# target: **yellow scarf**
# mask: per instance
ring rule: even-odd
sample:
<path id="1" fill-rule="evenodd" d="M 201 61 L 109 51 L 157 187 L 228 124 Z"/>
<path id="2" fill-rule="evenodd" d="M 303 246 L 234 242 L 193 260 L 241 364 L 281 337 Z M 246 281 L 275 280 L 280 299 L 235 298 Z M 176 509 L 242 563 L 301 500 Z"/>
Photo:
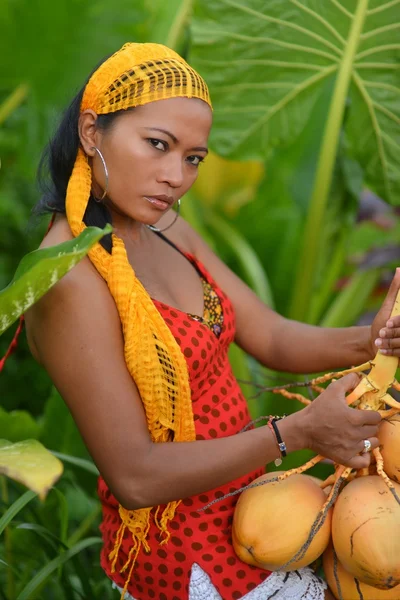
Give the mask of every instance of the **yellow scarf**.
<path id="1" fill-rule="evenodd" d="M 120 238 L 112 234 L 112 251 L 110 255 L 98 242 L 89 253 L 90 260 L 107 283 L 116 304 L 123 327 L 125 360 L 127 367 L 139 390 L 144 407 L 148 426 L 153 442 L 184 441 L 195 441 L 195 432 L 187 365 L 183 355 L 171 332 L 129 264 L 124 243 Z M 207 87 L 203 80 L 179 55 L 162 45 L 128 43 L 100 66 L 90 79 L 85 89 L 80 110 L 92 109 L 98 114 L 104 114 L 172 97 L 197 97 L 211 105 Z M 91 190 L 92 176 L 87 156 L 80 147 L 67 188 L 66 213 L 73 236 L 79 235 L 86 227 L 83 220 Z M 129 569 L 122 597 L 128 587 L 137 555 L 142 545 L 146 551 L 150 550 L 147 540 L 152 508 L 128 510 L 119 505 L 121 522 L 113 550 L 109 556 L 114 571 L 124 533 L 127 527 L 132 536 L 132 545 L 126 564 L 122 567 L 121 573 Z M 158 528 L 165 535 L 161 544 L 167 542 L 170 535 L 167 529 L 168 521 L 172 519 L 180 500 L 169 503 L 159 517 L 159 507 L 154 508 L 154 517 Z"/>

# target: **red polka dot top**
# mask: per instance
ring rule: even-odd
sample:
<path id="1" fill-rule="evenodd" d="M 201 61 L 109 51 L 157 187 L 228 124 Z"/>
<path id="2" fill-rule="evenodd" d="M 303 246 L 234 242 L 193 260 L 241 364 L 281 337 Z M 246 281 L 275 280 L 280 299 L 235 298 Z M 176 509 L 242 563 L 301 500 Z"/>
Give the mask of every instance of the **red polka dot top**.
<path id="1" fill-rule="evenodd" d="M 244 486 L 264 472 L 260 469 L 228 484 L 202 494 L 183 499 L 178 507 L 174 519 L 168 524 L 171 535 L 169 543 L 159 546 L 159 531 L 154 523 L 151 524 L 148 540 L 151 551 L 148 555 L 143 548 L 138 556 L 128 590 L 135 600 L 188 600 L 189 583 L 192 565 L 196 563 L 207 573 L 223 600 L 237 600 L 259 585 L 270 573 L 244 563 L 237 558 L 232 545 L 231 530 L 234 508 L 239 496 L 233 496 L 213 505 L 204 512 L 197 512 L 211 501 Z M 235 320 L 232 304 L 202 264 L 192 255 L 184 253 L 187 258 L 197 270 L 203 282 L 205 308 L 203 317 L 188 314 L 157 301 L 153 301 L 181 348 L 188 365 L 197 441 L 234 435 L 251 421 L 246 401 L 234 376 L 228 358 L 228 349 L 235 336 Z M 103 519 L 100 527 L 104 543 L 101 553 L 101 564 L 107 575 L 123 589 L 127 573 L 119 573 L 120 568 L 126 563 L 132 538 L 127 530 L 124 535 L 115 572 L 111 574 L 111 566 L 108 557 L 114 546 L 115 538 L 120 522 L 118 511 L 118 502 L 100 476 L 97 490 L 102 504 Z"/>

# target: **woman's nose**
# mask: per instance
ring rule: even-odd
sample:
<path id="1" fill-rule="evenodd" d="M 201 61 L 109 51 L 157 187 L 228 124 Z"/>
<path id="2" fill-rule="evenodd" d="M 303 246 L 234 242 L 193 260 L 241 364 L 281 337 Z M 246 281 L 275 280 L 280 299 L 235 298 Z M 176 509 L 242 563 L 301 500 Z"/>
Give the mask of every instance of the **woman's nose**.
<path id="1" fill-rule="evenodd" d="M 179 188 L 183 184 L 184 176 L 184 167 L 183 162 L 181 157 L 171 155 L 165 158 L 169 158 L 163 162 L 162 168 L 160 168 L 158 175 L 158 179 L 161 184 L 167 182 L 171 187 L 175 188 Z"/>

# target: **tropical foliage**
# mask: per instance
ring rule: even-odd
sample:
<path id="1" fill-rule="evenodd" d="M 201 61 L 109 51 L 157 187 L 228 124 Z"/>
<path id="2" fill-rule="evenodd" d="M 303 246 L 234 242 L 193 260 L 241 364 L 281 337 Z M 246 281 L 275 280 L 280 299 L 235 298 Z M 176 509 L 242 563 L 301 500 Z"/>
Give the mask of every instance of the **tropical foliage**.
<path id="1" fill-rule="evenodd" d="M 54 281 L 54 255 L 32 253 L 16 271 L 22 257 L 36 249 L 48 224 L 29 217 L 39 193 L 34 183 L 39 157 L 63 107 L 68 103 L 97 63 L 126 41 L 155 41 L 169 44 L 189 59 L 209 83 L 214 106 L 213 152 L 202 169 L 198 182 L 183 204 L 185 216 L 234 270 L 269 304 L 288 317 L 331 326 L 350 325 L 377 306 L 399 256 L 399 204 L 400 92 L 398 1 L 364 0 L 194 0 L 121 0 L 84 3 L 79 0 L 6 0 L 0 11 L 1 82 L 0 87 L 0 219 L 3 224 L 0 251 L 0 319 L 4 329 L 26 309 L 23 299 L 34 301 L 38 290 Z M 99 565 L 99 507 L 95 492 L 97 470 L 90 459 L 68 411 L 43 370 L 31 358 L 23 338 L 16 353 L 9 358 L 0 377 L 0 471 L 15 478 L 0 477 L 0 599 L 76 600 L 82 598 L 110 599 L 115 597 Z M 41 457 L 44 447 L 51 450 L 55 470 L 48 479 L 29 482 L 22 457 L 27 439 Z M 278 375 L 259 368 L 235 346 L 230 357 L 239 378 L 269 385 Z M 296 406 L 263 394 L 248 401 L 254 415 L 293 411 Z M 14 333 L 15 324 L 0 337 L 0 357 L 4 354 Z M 361 220 L 360 197 L 368 211 L 368 220 Z M 60 459 L 65 469 L 56 486 L 51 484 L 60 474 Z M 37 498 L 51 487 L 44 502 Z M 381 204 L 366 187 L 387 202 Z M 247 397 L 254 390 L 243 383 Z M 70 255 L 60 259 L 72 266 Z M 94 238 L 83 243 L 86 252 Z M 36 490 L 27 492 L 21 482 Z"/>

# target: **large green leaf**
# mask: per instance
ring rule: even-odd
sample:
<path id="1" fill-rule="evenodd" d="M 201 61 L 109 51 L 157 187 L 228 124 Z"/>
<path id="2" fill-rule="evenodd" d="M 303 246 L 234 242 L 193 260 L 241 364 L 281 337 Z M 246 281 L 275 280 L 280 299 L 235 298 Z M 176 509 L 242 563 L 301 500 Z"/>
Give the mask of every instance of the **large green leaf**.
<path id="1" fill-rule="evenodd" d="M 41 499 L 44 499 L 50 488 L 60 477 L 63 470 L 63 466 L 61 462 L 47 450 L 37 440 L 28 440 L 12 444 L 5 440 L 0 440 L 0 473 L 22 483 L 38 494 Z"/>
<path id="2" fill-rule="evenodd" d="M 366 172 L 368 181 L 382 197 L 394 203 L 400 203 L 400 135 L 399 2 L 376 0 L 268 0 L 209 0 L 205 2 L 198 0 L 195 4 L 195 18 L 192 27 L 194 42 L 191 59 L 209 83 L 215 110 L 213 145 L 219 153 L 231 156 L 264 157 L 272 145 L 285 144 L 302 130 L 311 113 L 321 88 L 328 79 L 336 78 L 343 88 L 339 103 L 330 107 L 340 117 L 346 97 L 349 103 L 346 130 L 351 150 Z"/>
<path id="3" fill-rule="evenodd" d="M 399 66 L 396 62 L 397 43 L 396 33 L 400 26 L 396 21 L 398 2 L 394 1 L 379 5 L 376 0 L 349 0 L 346 6 L 330 0 L 303 2 L 299 0 L 264 2 L 260 0 L 249 0 L 246 4 L 237 0 L 212 0 L 207 3 L 196 3 L 197 17 L 193 30 L 196 43 L 194 59 L 210 84 L 216 110 L 216 131 L 214 141 L 218 150 L 227 154 L 239 153 L 250 157 L 267 155 L 273 145 L 284 146 L 300 135 L 325 90 L 332 86 L 332 91 L 328 100 L 326 118 L 321 130 L 321 147 L 314 169 L 312 190 L 307 200 L 308 209 L 299 252 L 289 314 L 292 319 L 309 320 L 311 296 L 315 292 L 324 237 L 323 232 L 327 214 L 328 196 L 334 176 L 340 133 L 344 129 L 347 152 L 360 171 L 364 170 L 366 182 L 391 203 L 400 203 L 400 178 L 399 159 L 394 151 L 400 147 L 400 101 L 395 96 L 399 81 Z M 382 62 L 372 64 L 368 61 L 375 52 Z"/>
<path id="4" fill-rule="evenodd" d="M 0 292 L 0 334 L 4 331 L 38 300 L 82 259 L 86 256 L 92 246 L 113 229 L 108 225 L 102 230 L 96 227 L 87 227 L 77 238 L 52 247 L 37 250 L 25 256 L 19 265 L 12 281 L 5 289 Z"/>
<path id="5" fill-rule="evenodd" d="M 181 54 L 185 54 L 186 31 L 188 27 L 192 6 L 192 0 L 169 0 L 166 2 L 162 0 L 151 1 L 152 16 L 151 23 L 151 37 L 150 41 L 164 44 Z"/>

